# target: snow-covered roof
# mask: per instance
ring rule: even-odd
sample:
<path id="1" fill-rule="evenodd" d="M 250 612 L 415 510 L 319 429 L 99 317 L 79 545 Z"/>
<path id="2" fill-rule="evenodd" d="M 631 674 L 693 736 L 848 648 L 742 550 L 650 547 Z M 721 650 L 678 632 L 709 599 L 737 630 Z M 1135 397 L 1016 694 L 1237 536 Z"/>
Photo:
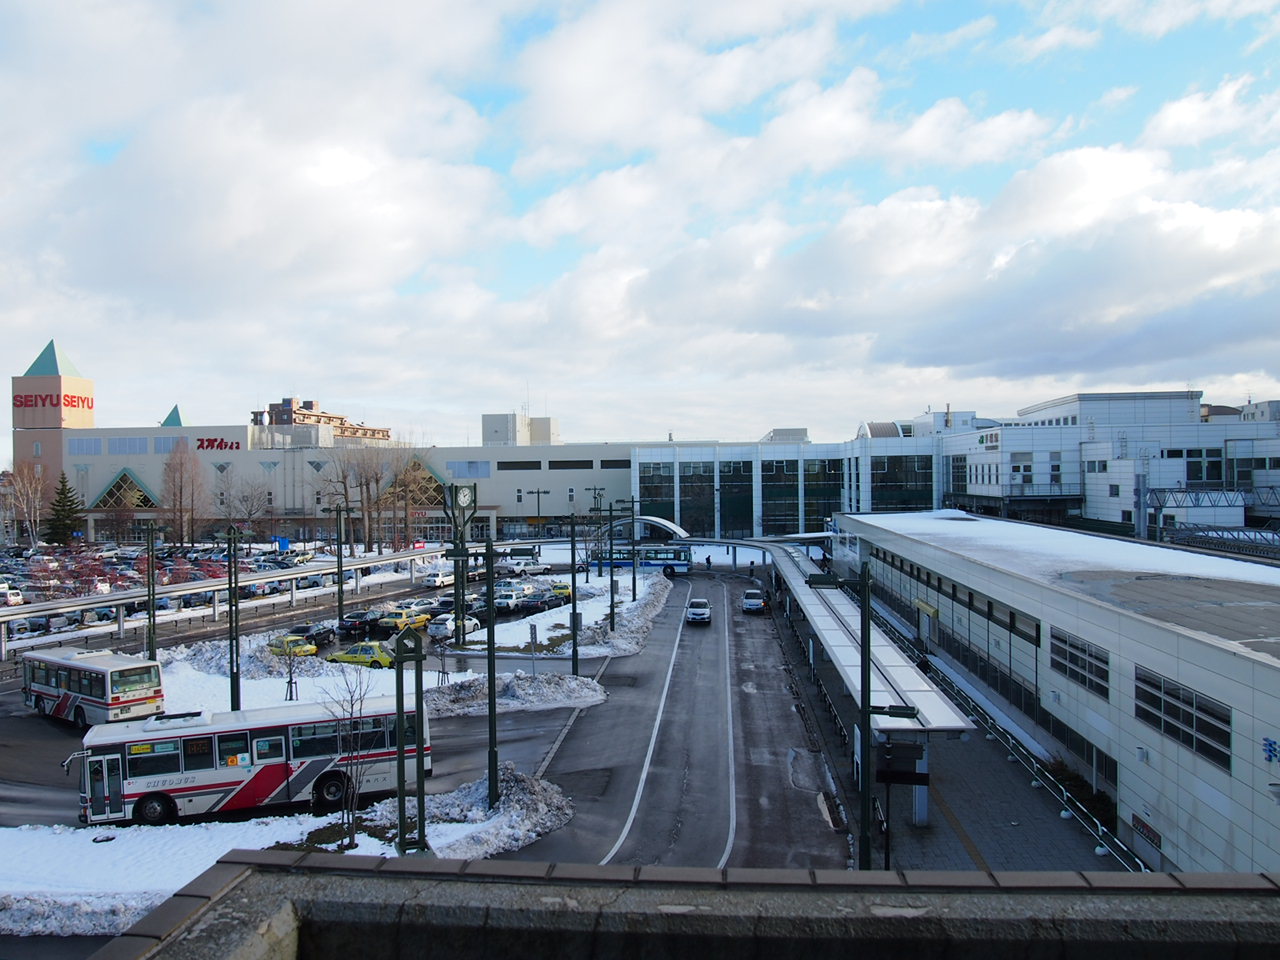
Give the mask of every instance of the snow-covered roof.
<path id="1" fill-rule="evenodd" d="M 1234 642 L 1252 651 L 1280 660 L 1280 566 L 1204 554 L 1173 546 L 1153 544 L 942 510 L 928 512 L 847 516 L 849 520 L 905 537 L 1000 571 L 1010 577 L 1023 578 L 1088 597 L 1137 614 L 1188 630 Z"/>

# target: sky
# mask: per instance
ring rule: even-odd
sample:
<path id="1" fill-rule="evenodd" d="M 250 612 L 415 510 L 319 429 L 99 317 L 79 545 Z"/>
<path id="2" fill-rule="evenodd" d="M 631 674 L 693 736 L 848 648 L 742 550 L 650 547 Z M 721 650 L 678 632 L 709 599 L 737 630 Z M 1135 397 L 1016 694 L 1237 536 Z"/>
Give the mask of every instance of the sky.
<path id="1" fill-rule="evenodd" d="M 1074 391 L 1192 388 L 1216 404 L 1280 398 L 1275 321 L 1280 309 L 1280 0 L 644 0 L 478 0 L 464 4 L 411 0 L 184 0 L 0 0 L 0 328 L 10 375 L 20 375 L 52 338 L 96 389 L 98 427 L 156 426 L 177 403 L 187 425 L 246 424 L 249 411 L 293 395 L 421 445 L 478 445 L 483 412 L 557 417 L 564 441 L 756 440 L 773 427 L 806 427 L 817 442 L 851 439 L 861 421 L 910 417 L 948 405 L 995 417 Z"/>

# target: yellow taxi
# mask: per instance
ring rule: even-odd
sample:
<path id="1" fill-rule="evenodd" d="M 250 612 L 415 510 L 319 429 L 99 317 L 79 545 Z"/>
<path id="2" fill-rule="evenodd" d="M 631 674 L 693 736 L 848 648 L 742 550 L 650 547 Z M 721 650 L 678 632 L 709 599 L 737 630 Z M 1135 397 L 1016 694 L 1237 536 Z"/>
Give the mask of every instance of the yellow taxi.
<path id="1" fill-rule="evenodd" d="M 394 654 L 389 644 L 379 641 L 366 641 L 355 644 L 344 651 L 332 654 L 325 659 L 329 662 L 334 663 L 363 665 L 373 668 L 390 667 L 394 662 Z"/>
<path id="2" fill-rule="evenodd" d="M 391 611 L 377 621 L 377 628 L 380 632 L 388 634 L 395 634 L 406 628 L 423 629 L 431 619 L 431 614 L 425 610 L 418 608 L 416 609 L 404 609 Z"/>
<path id="3" fill-rule="evenodd" d="M 550 587 L 550 591 L 558 596 L 569 597 L 573 594 L 570 584 L 562 582 L 553 582 Z"/>
<path id="4" fill-rule="evenodd" d="M 286 634 L 271 640 L 267 646 L 268 653 L 278 656 L 314 656 L 318 654 L 318 648 L 315 643 L 302 637 L 294 636 Z"/>

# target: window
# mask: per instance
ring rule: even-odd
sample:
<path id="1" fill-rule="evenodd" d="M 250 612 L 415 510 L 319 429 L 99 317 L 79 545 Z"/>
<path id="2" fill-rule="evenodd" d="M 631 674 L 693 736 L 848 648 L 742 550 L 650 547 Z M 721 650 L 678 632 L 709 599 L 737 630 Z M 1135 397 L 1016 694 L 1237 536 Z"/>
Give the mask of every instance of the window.
<path id="1" fill-rule="evenodd" d="M 214 768 L 213 737 L 198 737 L 183 740 L 183 769 L 189 771 L 210 769 Z"/>
<path id="2" fill-rule="evenodd" d="M 1121 522 L 1126 523 L 1133 523 L 1133 510 L 1121 510 Z"/>
<path id="3" fill-rule="evenodd" d="M 593 468 L 593 461 L 589 459 L 583 460 L 552 460 L 548 462 L 548 469 L 553 470 L 570 470 L 575 469 L 588 470 Z"/>
<path id="4" fill-rule="evenodd" d="M 222 734 L 217 737 L 217 742 L 219 765 L 223 767 L 233 765 L 238 765 L 241 757 L 248 754 L 248 732 L 230 734 Z"/>
<path id="5" fill-rule="evenodd" d="M 155 437 L 153 440 L 153 452 L 156 454 L 170 454 L 174 449 L 186 446 L 188 439 L 184 436 L 169 436 L 165 437 Z"/>
<path id="6" fill-rule="evenodd" d="M 490 477 L 490 461 L 446 461 L 446 468 L 454 479 L 485 479 Z"/>
<path id="7" fill-rule="evenodd" d="M 630 470 L 632 462 L 628 459 L 602 459 L 600 462 L 600 469 L 619 469 Z"/>
<path id="8" fill-rule="evenodd" d="M 178 749 L 179 740 L 172 740 L 130 744 L 126 747 L 127 777 L 133 779 L 140 777 L 174 773 L 180 772 L 181 756 Z"/>
<path id="9" fill-rule="evenodd" d="M 148 446 L 146 437 L 108 437 L 108 454 L 117 456 L 146 455 Z"/>
<path id="10" fill-rule="evenodd" d="M 291 728 L 291 742 L 293 759 L 330 755 L 338 753 L 337 722 L 301 725 Z"/>
<path id="11" fill-rule="evenodd" d="M 99 456 L 102 452 L 102 443 L 101 438 L 69 438 L 68 443 L 68 455 L 73 456 Z"/>
<path id="12" fill-rule="evenodd" d="M 1135 716 L 1228 772 L 1231 768 L 1231 710 L 1229 706 L 1143 667 L 1135 665 Z"/>
<path id="13" fill-rule="evenodd" d="M 542 469 L 541 461 L 536 460 L 534 461 L 498 461 L 495 468 L 499 471 L 536 471 Z"/>
<path id="14" fill-rule="evenodd" d="M 42 454 L 42 445 L 41 441 L 34 441 L 32 445 L 32 456 L 35 458 L 39 458 Z"/>
<path id="15" fill-rule="evenodd" d="M 1050 667 L 1104 699 L 1109 699 L 1109 652 L 1102 648 L 1055 626 L 1051 628 Z"/>
<path id="16" fill-rule="evenodd" d="M 1120 495 L 1120 486 L 1117 484 L 1109 484 L 1109 497 L 1114 498 L 1118 498 Z"/>
<path id="17" fill-rule="evenodd" d="M 568 491 L 568 503 L 575 503 L 575 488 L 569 486 Z"/>

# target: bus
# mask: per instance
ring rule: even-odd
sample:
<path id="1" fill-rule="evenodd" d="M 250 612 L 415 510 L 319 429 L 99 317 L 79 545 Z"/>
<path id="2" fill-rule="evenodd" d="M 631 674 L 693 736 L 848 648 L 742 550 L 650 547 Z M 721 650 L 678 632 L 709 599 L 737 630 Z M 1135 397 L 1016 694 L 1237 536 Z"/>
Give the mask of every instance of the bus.
<path id="1" fill-rule="evenodd" d="M 665 543 L 663 544 L 636 544 L 635 549 L 635 558 L 638 569 L 650 568 L 660 569 L 665 576 L 689 574 L 691 559 L 691 547 Z M 600 565 L 608 565 L 615 568 L 630 568 L 632 564 L 632 548 L 630 544 L 622 543 L 614 543 L 611 562 L 608 547 L 602 550 L 592 551 L 591 562 Z"/>
<path id="2" fill-rule="evenodd" d="M 157 826 L 189 817 L 307 803 L 316 811 L 337 809 L 350 788 L 359 794 L 394 793 L 397 777 L 396 700 L 394 696 L 366 698 L 357 717 L 337 719 L 335 704 L 294 703 L 273 707 L 218 713 L 206 711 L 155 716 L 142 720 L 91 728 L 83 738 L 83 748 L 67 758 L 63 767 L 81 759 L 81 823 L 122 821 Z M 405 757 L 417 761 L 416 711 L 405 715 Z M 423 768 L 426 776 L 432 775 L 426 715 L 422 719 Z"/>
<path id="3" fill-rule="evenodd" d="M 91 650 L 75 647 L 23 652 L 23 689 L 24 703 L 39 714 L 72 722 L 82 729 L 93 725 L 138 719 L 163 712 L 164 702 L 160 665 L 154 660 L 114 653 L 108 650 Z"/>

